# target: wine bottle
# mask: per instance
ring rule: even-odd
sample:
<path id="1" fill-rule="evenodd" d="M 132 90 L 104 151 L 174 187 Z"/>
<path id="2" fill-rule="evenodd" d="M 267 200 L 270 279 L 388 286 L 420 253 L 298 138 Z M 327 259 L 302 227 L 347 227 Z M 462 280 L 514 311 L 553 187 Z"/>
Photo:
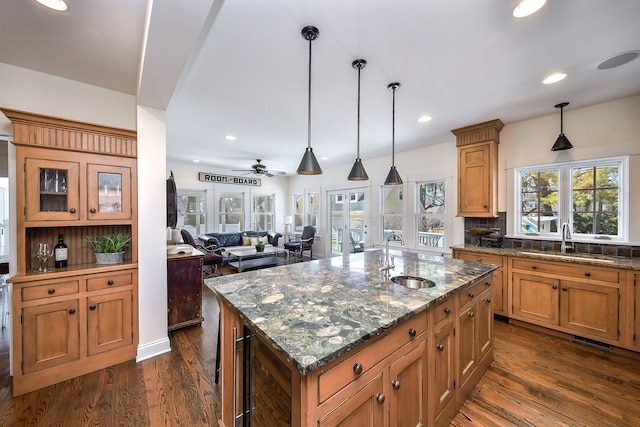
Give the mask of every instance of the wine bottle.
<path id="1" fill-rule="evenodd" d="M 63 239 L 63 234 L 58 234 L 58 244 L 54 248 L 55 268 L 62 268 L 67 267 L 68 252 L 68 248 Z"/>

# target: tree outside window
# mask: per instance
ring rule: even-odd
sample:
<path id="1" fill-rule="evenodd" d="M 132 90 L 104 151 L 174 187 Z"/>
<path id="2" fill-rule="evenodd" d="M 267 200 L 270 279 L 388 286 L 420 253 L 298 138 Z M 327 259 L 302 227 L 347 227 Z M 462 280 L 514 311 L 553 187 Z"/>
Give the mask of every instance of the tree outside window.
<path id="1" fill-rule="evenodd" d="M 417 225 L 417 238 L 418 246 L 423 247 L 436 247 L 441 248 L 445 246 L 445 181 L 434 181 L 417 183 L 418 196 L 416 217 Z"/>
<path id="2" fill-rule="evenodd" d="M 253 195 L 253 220 L 252 224 L 256 231 L 261 231 L 274 230 L 275 227 L 274 222 L 275 217 L 274 208 L 275 202 L 274 204 L 275 195 Z"/>
<path id="3" fill-rule="evenodd" d="M 572 168 L 572 180 L 573 232 L 580 234 L 607 235 L 618 235 L 619 187 L 619 167 L 615 166 L 585 167 Z"/>

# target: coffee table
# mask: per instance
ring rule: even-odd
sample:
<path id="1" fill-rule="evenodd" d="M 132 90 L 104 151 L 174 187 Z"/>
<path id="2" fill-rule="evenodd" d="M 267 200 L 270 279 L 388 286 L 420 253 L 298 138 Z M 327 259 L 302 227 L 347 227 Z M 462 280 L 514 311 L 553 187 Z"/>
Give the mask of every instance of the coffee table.
<path id="1" fill-rule="evenodd" d="M 229 262 L 229 265 L 233 266 L 240 272 L 251 269 L 256 269 L 286 264 L 288 263 L 288 252 L 286 249 L 270 246 L 264 248 L 264 251 L 258 252 L 255 247 L 251 247 L 232 249 L 228 251 L 229 255 L 236 258 L 238 260 L 236 261 Z"/>

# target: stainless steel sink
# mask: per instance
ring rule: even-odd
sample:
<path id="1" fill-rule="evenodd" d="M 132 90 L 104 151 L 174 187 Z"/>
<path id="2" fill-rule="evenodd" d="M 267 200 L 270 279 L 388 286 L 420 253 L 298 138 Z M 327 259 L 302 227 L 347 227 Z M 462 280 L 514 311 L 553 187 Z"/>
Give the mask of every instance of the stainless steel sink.
<path id="1" fill-rule="evenodd" d="M 395 276 L 390 279 L 393 283 L 412 289 L 416 289 L 434 287 L 436 282 L 427 279 L 415 276 L 399 275 L 400 276 Z"/>
<path id="2" fill-rule="evenodd" d="M 606 257 L 589 255 L 566 254 L 546 253 L 542 251 L 520 251 L 519 254 L 535 256 L 547 258 L 559 259 L 570 260 L 578 260 L 601 263 L 614 263 L 614 260 Z"/>

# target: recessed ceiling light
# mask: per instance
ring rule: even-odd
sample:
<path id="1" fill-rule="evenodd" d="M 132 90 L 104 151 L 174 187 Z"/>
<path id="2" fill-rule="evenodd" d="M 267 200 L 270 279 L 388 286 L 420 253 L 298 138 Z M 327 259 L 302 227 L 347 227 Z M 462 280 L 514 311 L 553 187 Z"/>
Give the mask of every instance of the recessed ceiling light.
<path id="1" fill-rule="evenodd" d="M 566 78 L 567 74 L 563 73 L 555 73 L 550 75 L 543 80 L 543 84 L 552 84 L 560 81 Z"/>
<path id="2" fill-rule="evenodd" d="M 193 162 L 196 163 L 200 163 L 200 160 L 196 159 L 194 159 Z"/>
<path id="3" fill-rule="evenodd" d="M 60 11 L 67 11 L 69 8 L 67 4 L 64 0 L 36 0 L 38 3 L 53 10 Z"/>
<path id="4" fill-rule="evenodd" d="M 427 115 L 423 115 L 419 117 L 417 121 L 420 123 L 423 123 L 428 122 L 432 120 L 432 117 Z"/>
<path id="5" fill-rule="evenodd" d="M 521 0 L 513 10 L 512 15 L 517 18 L 520 18 L 528 16 L 536 12 L 543 7 L 547 0 Z"/>
<path id="6" fill-rule="evenodd" d="M 636 50 L 635 51 L 631 51 L 618 54 L 604 61 L 597 65 L 597 68 L 602 70 L 607 69 L 613 68 L 627 63 L 635 59 L 640 55 L 640 51 Z"/>
<path id="7" fill-rule="evenodd" d="M 321 161 L 322 160 L 325 161 L 323 160 L 328 160 L 328 157 L 324 156 L 326 157 L 321 157 Z"/>
<path id="8" fill-rule="evenodd" d="M 225 139 L 232 141 L 238 140 L 237 139 L 237 137 L 233 135 L 225 135 Z"/>

